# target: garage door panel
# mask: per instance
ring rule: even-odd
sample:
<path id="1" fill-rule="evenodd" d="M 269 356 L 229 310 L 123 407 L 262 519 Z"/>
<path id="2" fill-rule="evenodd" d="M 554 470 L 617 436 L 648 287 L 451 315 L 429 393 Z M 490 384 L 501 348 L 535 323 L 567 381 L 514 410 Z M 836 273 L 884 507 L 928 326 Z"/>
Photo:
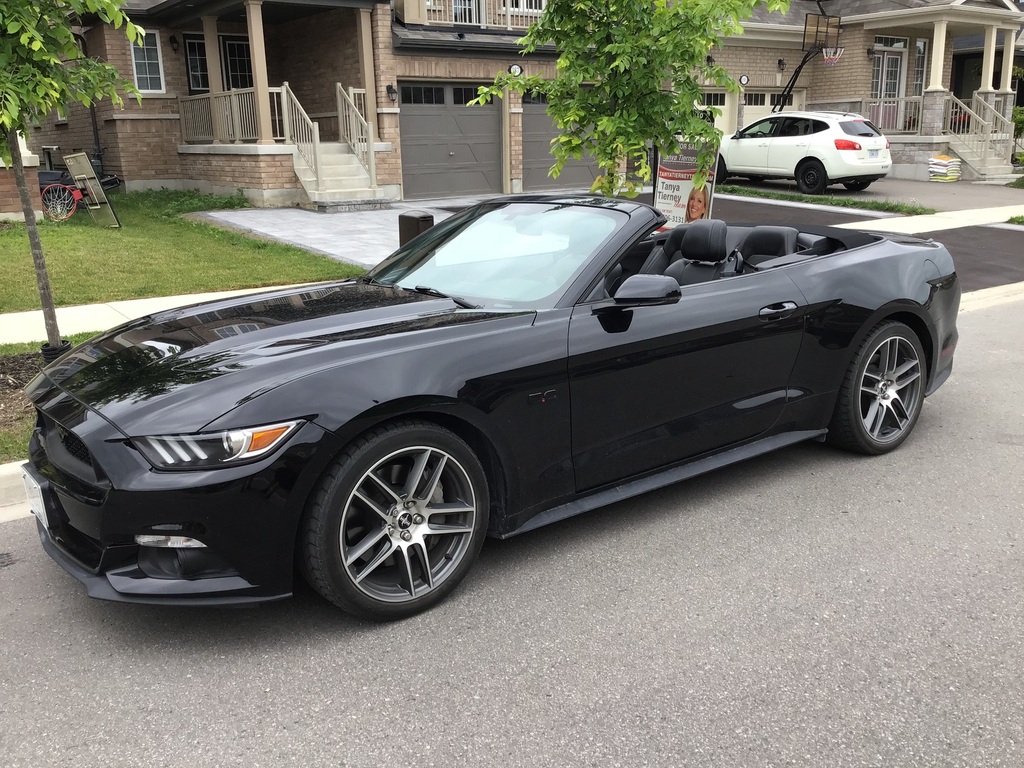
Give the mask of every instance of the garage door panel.
<path id="1" fill-rule="evenodd" d="M 571 160 L 565 164 L 559 177 L 555 179 L 549 176 L 549 170 L 556 160 L 551 153 L 552 141 L 560 135 L 560 131 L 554 124 L 543 103 L 528 103 L 523 101 L 523 190 L 534 191 L 546 189 L 590 188 L 599 171 L 595 163 L 590 159 Z"/>
<path id="2" fill-rule="evenodd" d="M 453 89 L 467 88 L 466 84 L 447 84 L 431 83 L 429 87 L 444 90 L 444 104 L 401 104 L 400 119 L 404 197 L 408 199 L 460 194 L 473 194 L 502 191 L 500 112 L 496 103 L 471 107 L 455 103 Z"/>

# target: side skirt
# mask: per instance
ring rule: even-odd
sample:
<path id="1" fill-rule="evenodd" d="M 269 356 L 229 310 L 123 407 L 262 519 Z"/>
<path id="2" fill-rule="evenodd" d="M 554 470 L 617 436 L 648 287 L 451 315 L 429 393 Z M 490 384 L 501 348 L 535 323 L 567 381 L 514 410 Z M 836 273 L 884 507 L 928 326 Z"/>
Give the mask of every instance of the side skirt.
<path id="1" fill-rule="evenodd" d="M 518 528 L 498 537 L 504 539 L 620 501 L 654 490 L 760 455 L 794 444 L 814 439 L 824 439 L 827 429 L 788 432 L 765 438 L 622 484 L 596 492 L 544 511 L 531 518 Z"/>

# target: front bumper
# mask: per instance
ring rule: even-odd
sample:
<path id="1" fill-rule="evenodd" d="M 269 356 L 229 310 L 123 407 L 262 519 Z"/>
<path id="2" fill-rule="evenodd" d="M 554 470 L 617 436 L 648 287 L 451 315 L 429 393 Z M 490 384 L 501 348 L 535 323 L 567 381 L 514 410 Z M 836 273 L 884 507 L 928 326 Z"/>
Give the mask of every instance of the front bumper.
<path id="1" fill-rule="evenodd" d="M 119 462 L 95 463 L 95 475 L 84 481 L 57 450 L 48 451 L 43 416 L 31 442 L 31 462 L 23 468 L 39 486 L 45 514 L 36 517 L 43 550 L 65 570 L 84 585 L 90 597 L 121 602 L 175 605 L 222 605 L 266 602 L 285 598 L 291 595 L 294 567 L 294 541 L 304 503 L 322 469 L 316 459 L 321 441 L 332 437 L 314 425 L 306 423 L 280 451 L 262 461 L 240 467 L 201 472 L 156 472 L 122 441 L 89 445 L 97 449 L 93 458 L 114 447 L 124 452 Z M 201 540 L 206 547 L 186 549 L 140 546 L 134 542 L 138 534 L 181 535 Z M 116 468 L 116 475 L 108 476 L 101 466 Z"/>

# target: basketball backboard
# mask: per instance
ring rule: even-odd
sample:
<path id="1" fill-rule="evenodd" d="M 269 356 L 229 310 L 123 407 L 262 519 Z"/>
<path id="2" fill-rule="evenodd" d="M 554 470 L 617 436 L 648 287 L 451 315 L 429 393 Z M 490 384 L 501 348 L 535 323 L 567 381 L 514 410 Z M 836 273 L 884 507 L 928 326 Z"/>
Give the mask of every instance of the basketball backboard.
<path id="1" fill-rule="evenodd" d="M 841 17 L 837 16 L 831 16 L 813 13 L 806 13 L 803 40 L 803 51 L 818 51 L 824 48 L 833 48 L 838 47 L 839 33 Z"/>

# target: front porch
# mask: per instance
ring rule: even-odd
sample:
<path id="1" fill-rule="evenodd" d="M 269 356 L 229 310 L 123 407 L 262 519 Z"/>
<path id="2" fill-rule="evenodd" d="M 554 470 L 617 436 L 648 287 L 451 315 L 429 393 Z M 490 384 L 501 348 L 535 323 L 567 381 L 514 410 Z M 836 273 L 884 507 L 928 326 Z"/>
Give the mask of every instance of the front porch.
<path id="1" fill-rule="evenodd" d="M 253 0 L 231 0 L 213 5 L 173 4 L 159 21 L 173 34 L 184 38 L 189 94 L 177 96 L 180 134 L 177 152 L 193 179 L 223 186 L 224 179 L 243 175 L 250 183 L 245 193 L 262 188 L 278 202 L 320 203 L 327 201 L 376 199 L 391 191 L 377 185 L 375 150 L 387 149 L 377 141 L 375 122 L 377 103 L 371 28 L 372 0 L 310 0 L 300 3 Z M 297 86 L 288 84 L 292 75 Z"/>

